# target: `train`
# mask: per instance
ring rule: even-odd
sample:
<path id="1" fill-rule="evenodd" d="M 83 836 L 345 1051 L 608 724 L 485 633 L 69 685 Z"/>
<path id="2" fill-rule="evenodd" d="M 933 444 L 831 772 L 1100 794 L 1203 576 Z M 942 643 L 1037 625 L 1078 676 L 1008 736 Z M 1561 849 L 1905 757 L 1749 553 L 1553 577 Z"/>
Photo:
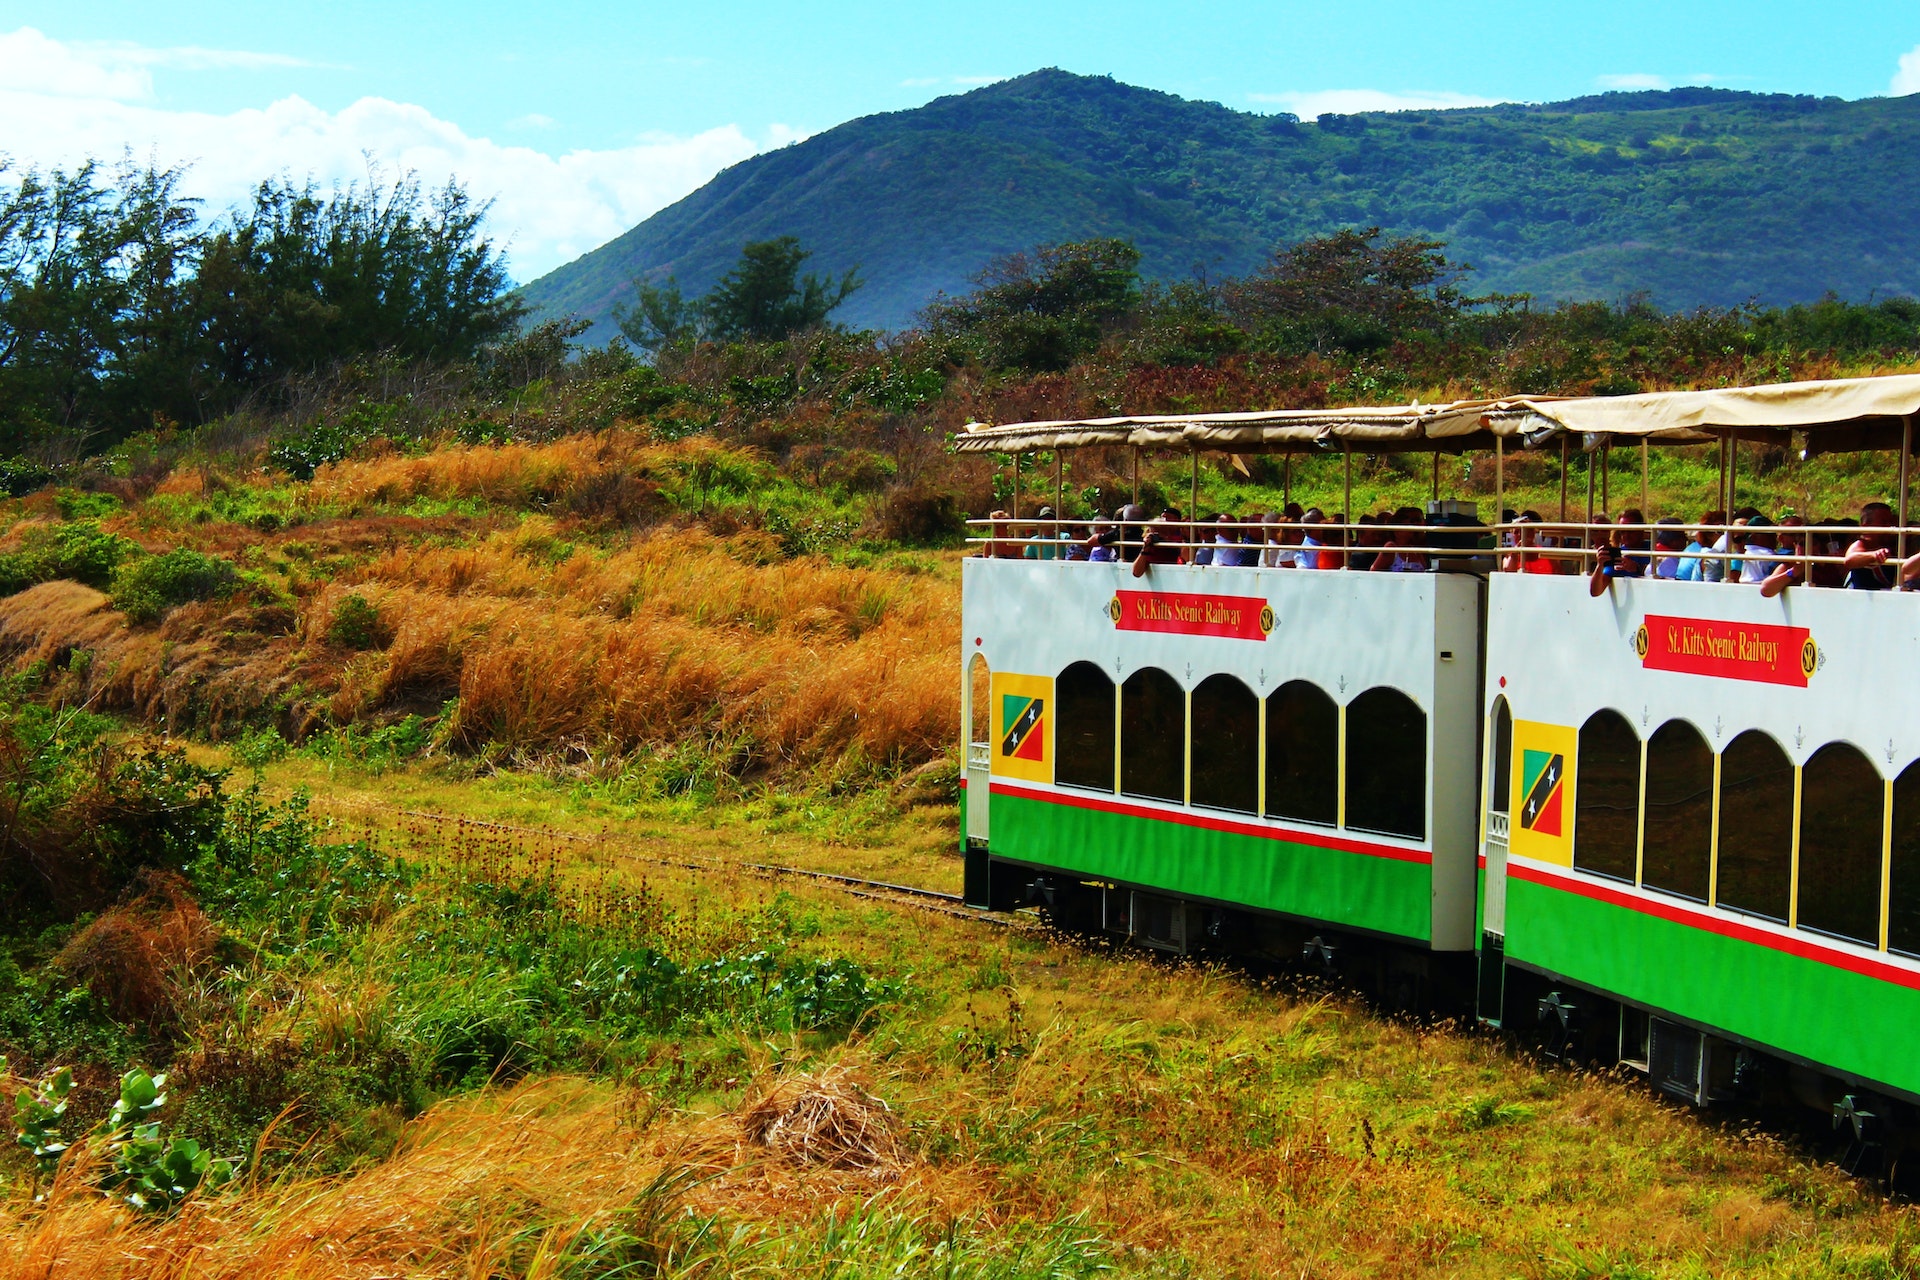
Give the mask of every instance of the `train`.
<path id="1" fill-rule="evenodd" d="M 1561 458 L 1560 555 L 1575 572 L 1503 572 L 1521 528 L 1455 500 L 1442 500 L 1437 462 L 1422 572 L 1331 572 L 1237 564 L 1131 563 L 1146 530 L 1198 550 L 1197 511 L 1128 530 L 1113 561 L 1065 559 L 1058 523 L 1002 511 L 963 565 L 961 660 L 965 901 L 982 910 L 1037 906 L 1063 924 L 1175 953 L 1241 954 L 1338 969 L 1396 1006 L 1469 1010 L 1481 1023 L 1541 1037 L 1547 1051 L 1633 1068 L 1663 1092 L 1703 1107 L 1741 1099 L 1802 1101 L 1851 1126 L 1854 1162 L 1920 1126 L 1920 694 L 1906 661 L 1920 656 L 1920 595 L 1807 585 L 1815 553 L 1785 590 L 1604 573 L 1589 467 L 1586 519 L 1568 508 L 1568 457 L 1630 447 L 1649 448 L 1717 444 L 1721 481 L 1709 507 L 1736 509 L 1742 447 L 1897 452 L 1897 519 L 1880 535 L 1903 558 L 1920 375 L 1634 395 L 968 426 L 954 448 L 1012 462 L 1050 453 L 1061 498 L 1064 452 L 1093 448 L 1135 452 L 1187 455 L 1222 454 L 1343 455 L 1372 452 L 1492 453 L 1498 487 L 1512 451 Z M 1335 565 L 1361 553 L 1347 514 L 1317 531 Z"/>

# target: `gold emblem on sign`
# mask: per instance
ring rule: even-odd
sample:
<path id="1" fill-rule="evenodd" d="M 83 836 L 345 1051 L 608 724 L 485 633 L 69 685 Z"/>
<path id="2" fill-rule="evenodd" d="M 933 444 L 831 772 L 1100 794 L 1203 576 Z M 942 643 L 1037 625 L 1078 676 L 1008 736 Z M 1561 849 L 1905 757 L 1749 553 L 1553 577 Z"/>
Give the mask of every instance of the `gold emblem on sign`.
<path id="1" fill-rule="evenodd" d="M 1117 624 L 1122 616 L 1122 606 L 1117 593 L 1110 601 L 1106 611 L 1111 620 Z"/>
<path id="2" fill-rule="evenodd" d="M 1272 633 L 1275 623 L 1275 616 L 1272 608 L 1270 604 L 1262 606 L 1259 618 L 1259 626 L 1263 635 Z"/>
<path id="3" fill-rule="evenodd" d="M 1634 638 L 1634 646 L 1636 654 L 1644 660 L 1649 650 L 1649 633 L 1644 623 L 1639 626 Z"/>
<path id="4" fill-rule="evenodd" d="M 1800 653 L 1800 665 L 1804 677 L 1810 678 L 1819 665 L 1819 651 L 1816 643 L 1810 635 L 1802 643 Z"/>

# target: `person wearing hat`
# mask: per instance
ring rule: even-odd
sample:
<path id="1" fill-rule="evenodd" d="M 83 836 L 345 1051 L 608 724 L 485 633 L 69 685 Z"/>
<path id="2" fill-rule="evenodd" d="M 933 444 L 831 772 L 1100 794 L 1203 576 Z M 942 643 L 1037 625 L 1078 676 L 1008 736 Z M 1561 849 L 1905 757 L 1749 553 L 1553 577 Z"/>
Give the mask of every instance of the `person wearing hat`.
<path id="1" fill-rule="evenodd" d="M 1023 553 L 1025 558 L 1039 560 L 1065 559 L 1065 549 L 1060 545 L 1062 540 L 1070 537 L 1057 520 L 1055 510 L 1049 505 L 1043 505 L 1036 514 L 1039 522 L 1031 531 Z"/>

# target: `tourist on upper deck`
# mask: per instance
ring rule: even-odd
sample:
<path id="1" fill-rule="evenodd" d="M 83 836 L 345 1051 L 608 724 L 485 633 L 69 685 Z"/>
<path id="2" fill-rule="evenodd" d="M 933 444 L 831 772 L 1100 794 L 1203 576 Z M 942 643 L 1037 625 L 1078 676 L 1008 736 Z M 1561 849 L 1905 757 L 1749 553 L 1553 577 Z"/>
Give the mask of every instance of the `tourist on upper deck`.
<path id="1" fill-rule="evenodd" d="M 1089 534 L 1082 544 L 1085 559 L 1090 562 L 1101 563 L 1111 563 L 1117 560 L 1116 547 L 1119 537 L 1118 526 L 1110 520 L 1096 519 L 1092 524 Z"/>
<path id="2" fill-rule="evenodd" d="M 1039 523 L 1029 528 L 1023 552 L 1024 558 L 1038 560 L 1052 560 L 1064 558 L 1064 550 L 1060 545 L 1060 541 L 1070 537 L 1055 517 L 1054 507 L 1043 505 L 1037 513 Z"/>
<path id="3" fill-rule="evenodd" d="M 1186 541 L 1198 544 L 1190 549 L 1187 562 L 1196 566 L 1211 566 L 1214 562 L 1214 550 L 1212 544 L 1212 529 L 1203 527 L 1192 527 L 1183 536 Z M 1219 516 L 1203 518 L 1199 521 L 1199 526 L 1206 526 L 1216 522 Z"/>
<path id="4" fill-rule="evenodd" d="M 1183 524 L 1183 515 L 1177 508 L 1167 507 L 1156 521 L 1146 528 L 1140 550 L 1133 560 L 1132 571 L 1134 577 L 1144 576 L 1152 565 L 1179 564 L 1182 560 L 1181 542 L 1188 540 L 1189 527 Z"/>
<path id="5" fill-rule="evenodd" d="M 1300 517 L 1300 549 L 1296 554 L 1296 562 L 1300 568 L 1311 569 L 1331 568 L 1335 566 L 1323 562 L 1322 549 L 1325 544 L 1320 536 L 1321 532 L 1320 526 L 1325 523 L 1325 516 L 1319 507 L 1310 507 Z"/>
<path id="6" fill-rule="evenodd" d="M 1691 530 L 1675 578 L 1680 581 L 1705 582 L 1718 581 L 1722 569 L 1721 562 L 1706 555 L 1716 537 L 1704 527 L 1724 523 L 1725 512 L 1710 509 L 1701 516 L 1701 527 Z"/>
<path id="7" fill-rule="evenodd" d="M 1739 581 L 1744 584 L 1761 586 L 1761 596 L 1771 598 L 1799 579 L 1801 567 L 1796 563 L 1782 562 L 1798 553 L 1779 547 L 1773 524 L 1764 514 L 1755 511 L 1746 517 L 1740 544 L 1744 553 L 1740 563 Z"/>
<path id="8" fill-rule="evenodd" d="M 1843 567 L 1847 570 L 1846 587 L 1858 590 L 1887 590 L 1895 585 L 1894 570 L 1885 565 L 1894 548 L 1893 535 L 1878 531 L 1889 528 L 1895 524 L 1895 513 L 1890 505 L 1876 501 L 1865 505 L 1860 518 L 1861 534 L 1846 552 Z"/>
<path id="9" fill-rule="evenodd" d="M 1813 586 L 1827 588 L 1844 588 L 1848 572 L 1838 559 L 1845 556 L 1854 539 L 1851 530 L 1859 524 L 1854 518 L 1814 517 L 1809 520 L 1810 524 L 1827 530 L 1809 535 L 1809 548 L 1813 555 L 1834 558 L 1829 560 L 1817 560 L 1808 567 L 1808 583 Z"/>
<path id="10" fill-rule="evenodd" d="M 1383 544 L 1384 536 L 1377 527 L 1379 517 L 1371 513 L 1360 513 L 1354 532 L 1355 549 L 1348 556 L 1348 567 L 1355 571 L 1370 571 L 1379 554 L 1379 549 Z"/>
<path id="11" fill-rule="evenodd" d="M 1117 544 L 1118 560 L 1130 563 L 1137 557 L 1142 541 L 1142 526 L 1148 518 L 1144 508 L 1134 503 L 1123 505 L 1116 515 L 1116 521 L 1119 526 L 1119 540 Z"/>
<path id="12" fill-rule="evenodd" d="M 1537 512 L 1528 510 L 1512 518 L 1514 549 L 1502 558 L 1501 571 L 1516 572 L 1551 576 L 1557 572 L 1553 561 L 1539 552 L 1541 518 Z"/>
<path id="13" fill-rule="evenodd" d="M 1659 527 L 1654 534 L 1653 548 L 1656 554 L 1652 575 L 1658 579 L 1674 580 L 1679 578 L 1685 562 L 1677 554 L 1686 548 L 1687 539 L 1680 520 L 1674 517 L 1663 517 L 1658 520 Z"/>
<path id="14" fill-rule="evenodd" d="M 1623 552 L 1623 558 L 1637 566 L 1637 576 L 1647 576 L 1652 567 L 1648 535 L 1642 526 L 1646 523 L 1644 513 L 1638 508 L 1630 507 L 1623 510 L 1616 524 L 1615 543 Z"/>
<path id="15" fill-rule="evenodd" d="M 1390 522 L 1397 527 L 1383 542 L 1383 550 L 1379 552 L 1370 567 L 1371 572 L 1426 572 L 1428 568 L 1428 556 L 1416 549 L 1425 545 L 1424 516 L 1417 507 L 1403 507 L 1394 511 Z"/>
<path id="16" fill-rule="evenodd" d="M 1279 516 L 1279 540 L 1281 548 L 1275 558 L 1275 567 L 1292 568 L 1305 567 L 1305 554 L 1301 548 L 1304 532 L 1301 522 L 1304 512 L 1292 514 L 1298 507 L 1298 503 L 1289 503 Z"/>
<path id="17" fill-rule="evenodd" d="M 1061 559 L 1072 562 L 1086 562 L 1089 553 L 1088 541 L 1091 536 L 1092 522 L 1062 522 Z"/>
<path id="18" fill-rule="evenodd" d="M 1246 547 L 1246 534 L 1235 526 L 1254 522 L 1254 517 L 1234 515 L 1230 513 L 1221 513 L 1215 522 L 1221 526 L 1214 535 L 1213 562 L 1216 567 L 1245 567 L 1256 562 L 1259 553 Z"/>
<path id="19" fill-rule="evenodd" d="M 1019 558 L 1021 553 L 1018 543 L 1012 537 L 1013 532 L 1008 511 L 1001 509 L 990 511 L 988 538 L 980 553 L 985 558 Z"/>
<path id="20" fill-rule="evenodd" d="M 1261 517 L 1262 529 L 1258 535 L 1260 547 L 1257 562 L 1260 567 L 1271 568 L 1281 567 L 1283 554 L 1287 554 L 1284 545 L 1280 513 L 1268 512 Z"/>

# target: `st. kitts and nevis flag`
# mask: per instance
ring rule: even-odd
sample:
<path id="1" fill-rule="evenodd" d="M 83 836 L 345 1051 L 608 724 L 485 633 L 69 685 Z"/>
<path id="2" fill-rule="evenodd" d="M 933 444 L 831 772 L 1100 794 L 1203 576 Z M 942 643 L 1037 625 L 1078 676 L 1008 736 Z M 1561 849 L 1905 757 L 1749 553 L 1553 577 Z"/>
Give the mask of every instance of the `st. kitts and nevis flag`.
<path id="1" fill-rule="evenodd" d="M 1513 724 L 1513 750 L 1508 839 L 1510 853 L 1565 866 L 1572 864 L 1572 822 L 1578 735 L 1577 728 L 1517 720 Z"/>
<path id="2" fill-rule="evenodd" d="M 994 737 L 991 771 L 996 774 L 1033 782 L 1052 782 L 1053 743 L 1052 678 L 996 672 L 992 678 L 992 725 Z"/>

